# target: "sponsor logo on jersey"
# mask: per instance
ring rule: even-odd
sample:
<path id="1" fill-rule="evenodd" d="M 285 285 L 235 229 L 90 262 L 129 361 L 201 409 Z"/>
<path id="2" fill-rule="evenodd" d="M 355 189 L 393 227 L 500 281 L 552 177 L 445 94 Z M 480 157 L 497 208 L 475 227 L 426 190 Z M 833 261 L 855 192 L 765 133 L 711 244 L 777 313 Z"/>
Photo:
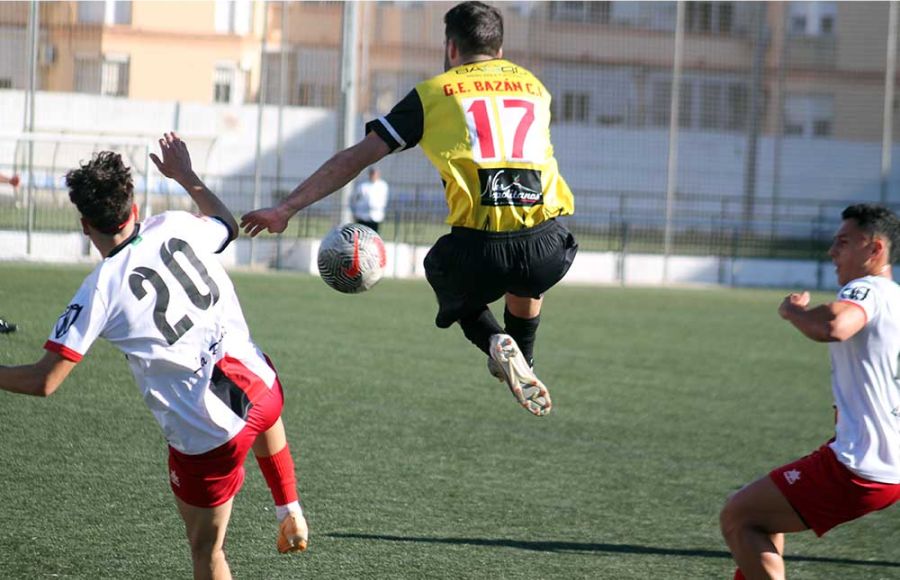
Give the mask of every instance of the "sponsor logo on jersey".
<path id="1" fill-rule="evenodd" d="M 790 486 L 794 484 L 801 479 L 801 471 L 794 469 L 784 472 L 785 479 Z"/>
<path id="2" fill-rule="evenodd" d="M 77 304 L 70 304 L 64 312 L 58 319 L 55 329 L 55 337 L 58 339 L 65 335 L 78 318 L 84 306 Z"/>
<path id="3" fill-rule="evenodd" d="M 481 206 L 520 206 L 529 207 L 543 204 L 543 198 L 540 171 L 535 170 L 502 168 L 503 169 L 478 169 L 478 173 L 481 187 Z"/>
<path id="4" fill-rule="evenodd" d="M 854 287 L 852 288 L 845 288 L 840 291 L 840 298 L 842 299 L 854 301 L 864 301 L 868 296 L 870 292 L 870 288 L 864 287 Z"/>
<path id="5" fill-rule="evenodd" d="M 175 470 L 173 468 L 170 472 L 170 480 L 172 484 L 176 487 L 180 487 L 180 480 Z"/>
<path id="6" fill-rule="evenodd" d="M 476 64 L 462 65 L 454 69 L 455 74 L 467 74 L 475 72 L 496 74 L 503 73 L 510 73 L 515 74 L 519 72 L 519 70 L 517 66 L 510 64 L 499 65 L 491 63 L 485 64 Z"/>

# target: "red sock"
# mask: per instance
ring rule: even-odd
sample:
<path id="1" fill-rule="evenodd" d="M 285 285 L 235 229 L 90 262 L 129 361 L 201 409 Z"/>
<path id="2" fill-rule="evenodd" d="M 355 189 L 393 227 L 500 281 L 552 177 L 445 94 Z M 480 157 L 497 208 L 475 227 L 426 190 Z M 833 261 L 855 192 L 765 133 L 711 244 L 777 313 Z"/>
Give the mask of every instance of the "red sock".
<path id="1" fill-rule="evenodd" d="M 296 488 L 296 478 L 294 470 L 294 463 L 289 450 L 290 446 L 286 445 L 280 452 L 268 457 L 257 457 L 257 462 L 271 492 L 276 506 L 282 506 L 298 500 Z"/>
<path id="2" fill-rule="evenodd" d="M 734 579 L 732 580 L 746 580 L 746 579 L 741 570 L 738 567 L 735 572 Z"/>

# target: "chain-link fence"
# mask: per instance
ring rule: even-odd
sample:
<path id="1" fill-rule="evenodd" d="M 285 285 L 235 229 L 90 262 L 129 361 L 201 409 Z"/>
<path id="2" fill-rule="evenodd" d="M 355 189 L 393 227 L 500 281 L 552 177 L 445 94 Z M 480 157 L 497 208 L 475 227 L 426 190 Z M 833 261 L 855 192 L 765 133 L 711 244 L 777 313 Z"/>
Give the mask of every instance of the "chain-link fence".
<path id="1" fill-rule="evenodd" d="M 896 9 L 893 2 L 498 2 L 505 18 L 504 56 L 538 75 L 553 95 L 553 141 L 562 172 L 576 194 L 576 215 L 567 220 L 585 249 L 646 253 L 793 258 L 820 258 L 845 206 L 862 200 L 900 205 L 900 173 L 893 165 L 898 124 L 895 118 Z M 150 148 L 161 132 L 176 128 L 190 143 L 198 170 L 237 213 L 278 200 L 344 144 L 361 137 L 364 122 L 384 114 L 419 81 L 443 71 L 443 15 L 452 2 L 264 2 L 245 0 L 183 3 L 109 0 L 90 2 L 0 2 L 0 174 L 22 176 L 18 189 L 0 182 L 0 229 L 74 230 L 76 223 L 62 193 L 64 171 L 98 148 L 146 142 Z M 446 207 L 437 174 L 419 152 L 388 156 L 379 166 L 392 191 L 382 235 L 388 240 L 430 245 L 445 230 Z M 335 194 L 297 217 L 286 236 L 317 237 L 341 219 L 341 197 Z M 187 197 L 152 171 L 137 184 L 151 212 L 184 205 Z M 20 137 L 31 132 L 60 138 L 38 142 Z M 146 170 L 146 161 L 133 160 L 139 173 Z"/>

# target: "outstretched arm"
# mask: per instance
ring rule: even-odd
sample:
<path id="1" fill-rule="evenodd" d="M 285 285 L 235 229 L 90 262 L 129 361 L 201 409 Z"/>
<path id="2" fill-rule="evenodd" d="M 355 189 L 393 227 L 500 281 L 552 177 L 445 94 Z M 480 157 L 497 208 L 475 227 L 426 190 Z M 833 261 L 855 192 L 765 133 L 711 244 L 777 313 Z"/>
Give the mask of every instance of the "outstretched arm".
<path id="1" fill-rule="evenodd" d="M 238 236 L 238 227 L 235 219 L 225 204 L 211 191 L 206 186 L 193 170 L 187 145 L 173 132 L 165 134 L 159 141 L 162 159 L 151 152 L 150 158 L 163 175 L 176 181 L 184 188 L 194 201 L 203 215 L 219 218 L 226 223 L 233 236 Z"/>
<path id="2" fill-rule="evenodd" d="M 823 342 L 831 342 L 844 341 L 852 337 L 864 327 L 867 321 L 866 313 L 861 307 L 846 301 L 836 301 L 808 309 L 810 296 L 808 292 L 790 294 L 784 299 L 779 308 L 779 315 L 792 324 L 806 336 L 814 341 Z"/>
<path id="3" fill-rule="evenodd" d="M 284 231 L 290 218 L 299 211 L 334 192 L 348 183 L 364 169 L 390 153 L 390 148 L 376 133 L 370 132 L 365 138 L 355 145 L 337 153 L 327 161 L 307 179 L 292 191 L 290 195 L 277 206 L 253 211 L 242 216 L 241 226 L 248 235 L 255 236 L 264 230 L 274 233 L 279 233 Z"/>
<path id="4" fill-rule="evenodd" d="M 0 366 L 0 389 L 15 393 L 46 397 L 55 392 L 77 363 L 68 360 L 54 352 L 47 351 L 42 359 L 32 365 L 12 366 Z"/>

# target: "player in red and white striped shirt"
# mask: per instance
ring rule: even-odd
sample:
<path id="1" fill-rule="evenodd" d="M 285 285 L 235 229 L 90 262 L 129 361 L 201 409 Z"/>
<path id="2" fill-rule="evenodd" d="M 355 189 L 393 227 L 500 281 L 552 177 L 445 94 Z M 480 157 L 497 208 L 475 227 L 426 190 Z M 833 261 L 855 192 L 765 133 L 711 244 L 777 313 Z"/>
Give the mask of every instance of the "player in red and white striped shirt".
<path id="1" fill-rule="evenodd" d="M 104 259 L 87 277 L 51 332 L 43 359 L 32 365 L 0 368 L 0 389 L 45 397 L 54 392 L 99 336 L 107 340 L 125 354 L 142 395 L 162 430 L 169 446 L 169 479 L 190 540 L 195 578 L 231 578 L 222 547 L 234 497 L 244 480 L 243 461 L 249 451 L 253 451 L 274 498 L 280 527 L 277 545 L 280 552 L 305 550 L 308 532 L 297 495 L 294 467 L 280 416 L 284 397 L 276 371 L 251 339 L 233 284 L 216 257 L 237 235 L 237 225 L 229 210 L 193 172 L 187 147 L 173 132 L 160 139 L 162 158 L 150 155 L 161 172 L 181 184 L 196 202 L 202 215 L 176 211 L 163 213 L 138 223 L 130 171 L 115 152 L 103 152 L 66 176 L 71 199 L 81 213 L 82 227 Z"/>

